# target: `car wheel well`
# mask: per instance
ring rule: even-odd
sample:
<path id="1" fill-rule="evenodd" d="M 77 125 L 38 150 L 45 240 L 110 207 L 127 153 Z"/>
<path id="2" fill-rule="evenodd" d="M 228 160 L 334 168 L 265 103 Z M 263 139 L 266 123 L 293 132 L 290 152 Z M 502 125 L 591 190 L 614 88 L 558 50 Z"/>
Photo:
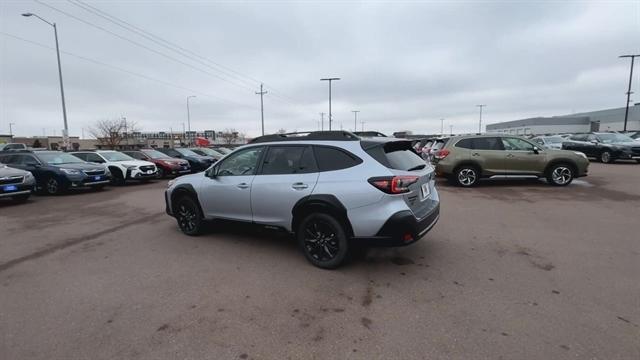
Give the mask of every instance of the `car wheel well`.
<path id="1" fill-rule="evenodd" d="M 577 168 L 576 164 L 572 161 L 563 159 L 559 159 L 553 161 L 549 163 L 545 169 L 544 174 L 546 176 L 548 175 L 550 171 L 554 166 L 563 164 L 569 166 L 571 169 L 574 175 L 577 174 Z"/>
<path id="2" fill-rule="evenodd" d="M 482 172 L 482 169 L 480 165 L 475 162 L 469 161 L 463 161 L 456 165 L 453 171 L 453 174 L 455 174 L 459 169 L 463 167 L 468 166 L 475 168 L 478 172 L 478 176 L 481 176 Z"/>
<path id="3" fill-rule="evenodd" d="M 171 194 L 171 202 L 172 210 L 175 214 L 176 210 L 176 205 L 178 200 L 183 197 L 188 197 L 195 201 L 201 213 L 204 214 L 200 203 L 197 195 L 194 190 L 187 188 L 183 187 L 179 187 L 174 190 Z"/>
<path id="4" fill-rule="evenodd" d="M 344 226 L 344 230 L 349 238 L 354 236 L 352 226 L 344 209 L 339 209 L 335 206 L 327 202 L 313 201 L 296 206 L 293 211 L 292 228 L 292 232 L 296 231 L 299 225 L 306 216 L 315 213 L 321 213 L 329 215 L 333 217 Z"/>

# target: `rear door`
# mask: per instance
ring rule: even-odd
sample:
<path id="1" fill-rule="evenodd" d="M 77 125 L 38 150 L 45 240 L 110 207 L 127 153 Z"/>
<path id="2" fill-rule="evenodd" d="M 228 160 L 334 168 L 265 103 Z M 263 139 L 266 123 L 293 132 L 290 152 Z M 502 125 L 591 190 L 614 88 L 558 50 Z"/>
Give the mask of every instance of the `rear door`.
<path id="1" fill-rule="evenodd" d="M 502 143 L 504 148 L 505 158 L 504 163 L 506 175 L 535 175 L 537 176 L 543 173 L 546 162 L 545 159 L 544 151 L 539 149 L 538 153 L 534 151 L 534 145 L 522 139 L 513 137 L 502 137 Z"/>
<path id="2" fill-rule="evenodd" d="M 479 164 L 482 169 L 483 175 L 488 176 L 504 174 L 505 170 L 504 165 L 504 159 L 505 155 L 502 143 L 499 137 L 477 137 L 472 139 L 472 148 L 470 151 L 470 159 Z"/>
<path id="3" fill-rule="evenodd" d="M 261 167 L 252 184 L 251 195 L 251 205 L 254 222 L 287 228 L 291 226 L 293 206 L 301 199 L 311 194 L 317 182 L 319 174 L 312 147 L 304 145 L 278 145 L 269 147 L 267 152 L 263 159 Z"/>

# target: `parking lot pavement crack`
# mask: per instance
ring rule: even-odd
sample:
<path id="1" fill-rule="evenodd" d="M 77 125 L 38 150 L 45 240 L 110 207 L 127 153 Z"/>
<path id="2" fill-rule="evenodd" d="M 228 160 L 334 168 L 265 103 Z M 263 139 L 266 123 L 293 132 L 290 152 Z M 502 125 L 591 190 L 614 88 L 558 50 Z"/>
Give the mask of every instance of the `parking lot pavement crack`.
<path id="1" fill-rule="evenodd" d="M 89 241 L 94 240 L 115 231 L 121 230 L 140 223 L 141 222 L 150 221 L 159 217 L 164 213 L 154 213 L 118 224 L 103 230 L 90 234 L 68 239 L 62 242 L 42 249 L 21 257 L 16 258 L 0 264 L 0 272 L 4 271 L 24 262 L 40 258 L 66 248 Z"/>

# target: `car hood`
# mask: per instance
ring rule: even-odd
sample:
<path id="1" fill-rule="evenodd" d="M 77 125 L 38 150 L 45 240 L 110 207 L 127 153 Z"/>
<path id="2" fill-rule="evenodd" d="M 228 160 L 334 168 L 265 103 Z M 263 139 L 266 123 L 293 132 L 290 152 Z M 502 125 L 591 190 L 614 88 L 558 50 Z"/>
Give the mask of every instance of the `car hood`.
<path id="1" fill-rule="evenodd" d="M 105 166 L 88 163 L 70 163 L 66 164 L 49 164 L 49 166 L 54 166 L 52 167 L 71 169 L 82 170 L 91 171 L 95 170 L 96 171 L 106 169 L 103 167 Z"/>
<path id="2" fill-rule="evenodd" d="M 150 166 L 154 166 L 156 165 L 152 163 L 147 161 L 141 160 L 129 160 L 125 161 L 120 161 L 115 163 L 120 164 L 124 166 L 147 166 L 152 165 Z"/>
<path id="3" fill-rule="evenodd" d="M 15 176 L 23 176 L 27 174 L 28 172 L 23 170 L 12 168 L 9 167 L 3 164 L 1 165 L 0 166 L 0 178 L 4 177 Z"/>

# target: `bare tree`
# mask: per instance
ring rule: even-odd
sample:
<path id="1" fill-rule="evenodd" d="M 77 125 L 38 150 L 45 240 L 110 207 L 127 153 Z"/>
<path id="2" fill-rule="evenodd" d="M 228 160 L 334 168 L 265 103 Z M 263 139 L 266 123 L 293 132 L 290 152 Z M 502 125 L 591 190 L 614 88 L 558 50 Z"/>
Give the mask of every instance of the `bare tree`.
<path id="1" fill-rule="evenodd" d="M 219 137 L 221 138 L 224 143 L 229 145 L 234 143 L 240 139 L 239 133 L 236 129 L 232 128 L 231 129 L 227 128 L 223 132 L 219 133 Z"/>
<path id="2" fill-rule="evenodd" d="M 98 140 L 99 144 L 111 149 L 114 149 L 121 144 L 124 139 L 132 133 L 138 131 L 137 124 L 132 121 L 128 121 L 124 118 L 117 118 L 113 119 L 106 119 L 97 121 L 93 126 L 89 128 L 89 133 Z"/>

